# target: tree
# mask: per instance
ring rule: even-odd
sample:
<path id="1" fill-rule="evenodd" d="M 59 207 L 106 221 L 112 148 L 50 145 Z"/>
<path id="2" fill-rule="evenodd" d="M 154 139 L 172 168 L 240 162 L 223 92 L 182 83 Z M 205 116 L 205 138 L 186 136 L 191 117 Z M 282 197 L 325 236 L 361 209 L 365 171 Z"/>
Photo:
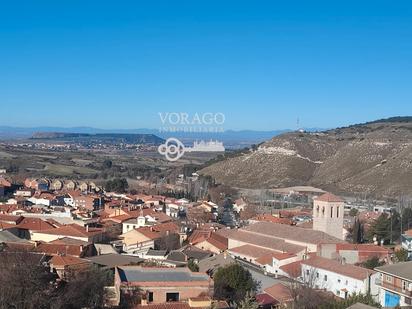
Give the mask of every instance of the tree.
<path id="1" fill-rule="evenodd" d="M 198 264 L 195 263 L 193 259 L 190 259 L 188 263 L 188 268 L 193 272 L 199 272 L 199 268 Z"/>
<path id="2" fill-rule="evenodd" d="M 181 247 L 180 242 L 180 237 L 178 234 L 174 233 L 170 233 L 170 234 L 162 236 L 162 237 L 156 240 L 155 241 L 155 249 L 158 250 L 165 250 L 169 251 L 178 249 Z"/>
<path id="3" fill-rule="evenodd" d="M 259 307 L 259 305 L 256 300 L 252 293 L 248 292 L 247 292 L 244 298 L 238 304 L 234 304 L 232 307 L 240 309 L 258 309 Z"/>
<path id="4" fill-rule="evenodd" d="M 373 269 L 372 270 L 377 267 L 384 265 L 384 262 L 381 262 L 379 259 L 379 257 L 375 256 L 362 263 L 362 266 L 369 269 Z"/>
<path id="5" fill-rule="evenodd" d="M 408 251 L 406 249 L 402 248 L 396 251 L 395 252 L 395 258 L 397 262 L 403 262 L 408 261 Z"/>
<path id="6" fill-rule="evenodd" d="M 352 208 L 349 213 L 350 216 L 352 217 L 356 217 L 358 214 L 358 209 L 354 208 Z"/>
<path id="7" fill-rule="evenodd" d="M 237 303 L 241 301 L 247 293 L 255 293 L 260 283 L 256 282 L 249 271 L 238 264 L 232 264 L 218 269 L 214 276 L 214 294 L 217 299 L 224 300 Z"/>
<path id="8" fill-rule="evenodd" d="M 0 252 L 0 309 L 7 309 L 11 308 L 18 309 L 46 309 L 50 308 L 50 299 L 54 293 L 54 289 L 51 283 L 55 277 L 46 267 L 42 265 L 41 256 L 27 252 L 23 251 L 19 252 Z"/>
<path id="9" fill-rule="evenodd" d="M 105 286 L 113 285 L 113 277 L 111 272 L 107 270 L 102 270 L 96 267 L 91 267 L 91 268 L 75 273 L 68 282 L 65 283 L 58 298 L 56 299 L 56 303 L 59 304 L 58 308 L 70 309 L 83 308 L 103 308 L 105 303 Z"/>
<path id="10" fill-rule="evenodd" d="M 368 232 L 367 237 L 368 241 L 372 241 L 375 236 L 377 237 L 378 241 L 384 240 L 383 241 L 388 243 L 391 238 L 391 221 L 387 214 L 381 214 L 371 225 Z"/>
<path id="11" fill-rule="evenodd" d="M 293 309 L 315 309 L 319 308 L 322 304 L 329 303 L 331 296 L 323 291 L 324 285 L 319 286 L 320 283 L 317 279 L 317 270 L 312 267 L 305 270 L 303 275 L 302 282 L 294 281 L 289 282 L 289 292 L 290 296 L 293 301 L 292 306 Z"/>
<path id="12" fill-rule="evenodd" d="M 364 231 L 363 225 L 358 218 L 356 218 L 352 229 L 352 242 L 355 243 L 363 243 Z"/>
<path id="13" fill-rule="evenodd" d="M 108 180 L 106 183 L 105 187 L 106 191 L 116 192 L 121 193 L 125 193 L 128 188 L 128 183 L 126 179 L 127 178 L 114 178 L 116 179 Z"/>
<path id="14" fill-rule="evenodd" d="M 102 163 L 103 170 L 104 169 L 110 169 L 112 166 L 112 161 L 108 159 L 105 159 Z"/>

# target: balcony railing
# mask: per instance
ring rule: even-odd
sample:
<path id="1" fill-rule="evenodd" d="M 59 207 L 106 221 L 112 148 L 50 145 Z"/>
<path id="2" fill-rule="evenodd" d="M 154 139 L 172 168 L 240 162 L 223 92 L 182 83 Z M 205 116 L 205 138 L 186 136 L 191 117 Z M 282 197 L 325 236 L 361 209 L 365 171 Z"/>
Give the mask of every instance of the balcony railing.
<path id="1" fill-rule="evenodd" d="M 375 279 L 375 284 L 385 289 L 387 289 L 394 292 L 405 295 L 409 297 L 412 297 L 412 291 L 411 291 L 408 289 L 404 289 L 401 287 L 396 286 L 392 284 L 390 284 L 386 282 L 381 282 L 383 281 L 379 279 Z"/>

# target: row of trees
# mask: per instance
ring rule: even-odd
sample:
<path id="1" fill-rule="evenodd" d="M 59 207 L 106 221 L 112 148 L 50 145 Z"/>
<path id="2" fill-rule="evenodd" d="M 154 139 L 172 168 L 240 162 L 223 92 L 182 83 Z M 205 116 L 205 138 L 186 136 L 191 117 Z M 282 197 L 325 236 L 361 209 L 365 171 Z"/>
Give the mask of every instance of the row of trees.
<path id="1" fill-rule="evenodd" d="M 379 243 L 382 239 L 385 245 L 401 239 L 400 238 L 401 234 L 412 226 L 412 208 L 404 208 L 401 213 L 394 210 L 391 215 L 384 213 L 377 218 L 369 227 L 367 231 L 366 231 L 363 223 L 355 216 L 355 222 L 350 231 L 351 239 L 354 243 L 373 242 L 375 236 Z M 352 209 L 350 215 L 356 216 L 357 212 Z"/>

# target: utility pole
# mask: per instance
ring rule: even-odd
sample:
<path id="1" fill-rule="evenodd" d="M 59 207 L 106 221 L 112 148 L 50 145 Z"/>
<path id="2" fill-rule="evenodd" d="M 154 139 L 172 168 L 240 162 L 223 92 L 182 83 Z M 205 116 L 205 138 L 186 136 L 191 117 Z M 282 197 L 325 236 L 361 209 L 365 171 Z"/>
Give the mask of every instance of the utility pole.
<path id="1" fill-rule="evenodd" d="M 392 208 L 390 211 L 391 216 L 390 214 L 390 244 L 394 243 L 393 242 L 393 230 L 392 232 L 393 228 L 392 225 L 393 221 L 393 217 Z"/>

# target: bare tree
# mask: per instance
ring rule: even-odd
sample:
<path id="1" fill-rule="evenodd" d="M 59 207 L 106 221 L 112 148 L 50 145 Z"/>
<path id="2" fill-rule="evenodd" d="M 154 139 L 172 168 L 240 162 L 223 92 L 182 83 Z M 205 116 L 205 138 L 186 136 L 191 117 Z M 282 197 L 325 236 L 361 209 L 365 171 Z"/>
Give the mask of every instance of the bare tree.
<path id="1" fill-rule="evenodd" d="M 55 276 L 42 264 L 43 260 L 42 255 L 22 251 L 20 252 L 0 252 L 0 309 L 26 309 L 49 308 L 49 300 L 54 292 L 54 288 L 51 283 Z"/>
<path id="2" fill-rule="evenodd" d="M 324 287 L 320 280 L 318 280 L 318 273 L 315 268 L 311 267 L 303 270 L 300 280 L 292 280 L 289 284 L 289 288 L 291 296 L 294 301 L 289 305 L 293 309 L 314 309 L 318 308 L 330 300 L 329 296 L 327 294 L 319 290 Z"/>

